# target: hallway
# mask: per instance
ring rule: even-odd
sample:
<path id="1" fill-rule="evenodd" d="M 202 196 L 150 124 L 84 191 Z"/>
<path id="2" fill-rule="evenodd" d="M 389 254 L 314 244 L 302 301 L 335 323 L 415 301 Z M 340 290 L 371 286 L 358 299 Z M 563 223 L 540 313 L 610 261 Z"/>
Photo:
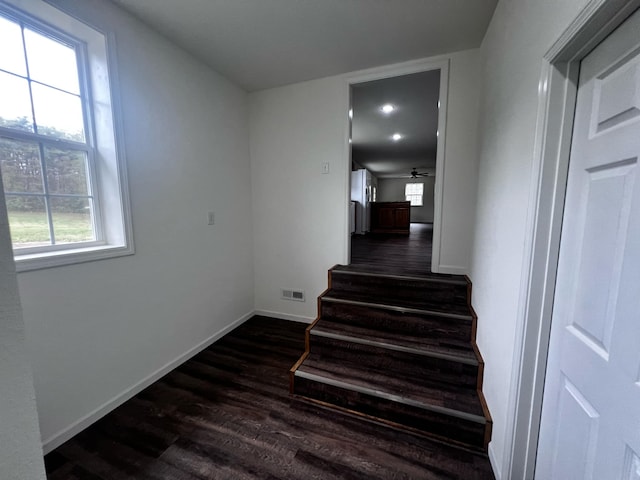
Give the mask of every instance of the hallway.
<path id="1" fill-rule="evenodd" d="M 351 240 L 351 263 L 348 268 L 366 272 L 402 275 L 421 276 L 430 276 L 432 248 L 433 224 L 427 224 L 411 223 L 409 236 L 399 235 L 352 235 Z"/>

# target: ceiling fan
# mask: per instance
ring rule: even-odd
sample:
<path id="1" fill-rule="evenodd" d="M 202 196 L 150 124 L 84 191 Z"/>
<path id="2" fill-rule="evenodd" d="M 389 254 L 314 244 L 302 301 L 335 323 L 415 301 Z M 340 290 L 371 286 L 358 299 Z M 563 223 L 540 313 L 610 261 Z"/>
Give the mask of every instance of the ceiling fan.
<path id="1" fill-rule="evenodd" d="M 428 172 L 418 172 L 416 168 L 412 168 L 414 169 L 410 172 L 411 178 L 427 177 L 432 176 L 435 174 Z"/>

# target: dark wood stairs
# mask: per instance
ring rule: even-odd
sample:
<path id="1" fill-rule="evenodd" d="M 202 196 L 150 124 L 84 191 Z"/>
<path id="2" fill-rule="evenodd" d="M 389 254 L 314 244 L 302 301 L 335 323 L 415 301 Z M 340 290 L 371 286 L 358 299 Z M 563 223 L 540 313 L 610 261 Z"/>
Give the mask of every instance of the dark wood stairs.
<path id="1" fill-rule="evenodd" d="M 467 277 L 450 275 L 406 276 L 360 272 L 349 267 L 337 266 L 329 270 L 329 287 L 318 299 L 318 318 L 306 330 L 306 350 L 290 371 L 291 393 L 305 400 L 419 434 L 432 436 L 451 443 L 485 452 L 491 437 L 492 421 L 482 393 L 483 361 L 475 343 L 476 316 L 470 304 L 471 283 Z"/>

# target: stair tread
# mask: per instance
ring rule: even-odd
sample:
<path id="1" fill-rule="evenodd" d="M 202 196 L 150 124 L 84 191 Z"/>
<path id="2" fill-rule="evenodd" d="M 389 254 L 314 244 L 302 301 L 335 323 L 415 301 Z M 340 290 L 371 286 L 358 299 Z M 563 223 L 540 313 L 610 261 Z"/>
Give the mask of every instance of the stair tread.
<path id="1" fill-rule="evenodd" d="M 452 339 L 444 341 L 440 340 L 436 337 L 417 336 L 395 331 L 382 330 L 349 324 L 323 317 L 314 326 L 310 331 L 311 335 L 337 336 L 353 339 L 353 341 L 394 349 L 395 347 L 421 355 L 444 357 L 455 357 L 464 363 L 477 364 L 477 359 L 470 342 Z"/>
<path id="2" fill-rule="evenodd" d="M 392 296 L 387 297 L 382 295 L 376 295 L 374 298 L 366 292 L 341 291 L 333 289 L 329 289 L 321 298 L 330 298 L 334 299 L 361 302 L 376 306 L 386 306 L 419 310 L 431 313 L 460 316 L 471 319 L 470 311 L 468 305 L 446 303 L 437 301 L 433 302 L 421 299 L 399 299 Z"/>
<path id="3" fill-rule="evenodd" d="M 387 373 L 361 365 L 355 365 L 342 361 L 335 361 L 311 353 L 299 367 L 296 373 L 309 374 L 340 384 L 347 388 L 365 389 L 380 397 L 414 405 L 422 408 L 447 410 L 451 415 L 468 416 L 475 417 L 475 421 L 484 423 L 484 413 L 477 392 L 471 389 L 457 388 L 445 386 L 441 388 L 433 388 L 421 385 L 418 378 L 413 384 L 400 380 L 391 372 Z"/>
<path id="4" fill-rule="evenodd" d="M 448 274 L 440 274 L 428 272 L 407 274 L 390 272 L 386 267 L 382 266 L 379 267 L 374 264 L 369 265 L 337 265 L 331 269 L 332 272 L 343 273 L 353 273 L 374 275 L 387 276 L 398 276 L 419 279 L 440 280 L 449 281 L 453 280 L 462 284 L 466 284 L 467 282 L 466 277 L 462 275 Z"/>

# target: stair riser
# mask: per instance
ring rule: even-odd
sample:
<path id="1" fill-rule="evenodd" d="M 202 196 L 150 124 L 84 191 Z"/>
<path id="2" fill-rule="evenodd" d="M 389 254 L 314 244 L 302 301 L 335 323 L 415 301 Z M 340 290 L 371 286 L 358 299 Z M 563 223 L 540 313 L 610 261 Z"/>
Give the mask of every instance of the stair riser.
<path id="1" fill-rule="evenodd" d="M 455 285 L 416 279 L 409 280 L 394 278 L 359 275 L 331 273 L 331 288 L 337 291 L 370 294 L 372 298 L 376 296 L 393 297 L 399 300 L 419 300 L 437 303 L 463 305 L 467 305 L 467 285 Z"/>
<path id="2" fill-rule="evenodd" d="M 397 378 L 410 382 L 415 382 L 427 386 L 434 387 L 447 386 L 475 390 L 477 386 L 478 367 L 456 361 L 426 356 L 408 352 L 396 351 L 381 347 L 355 343 L 344 340 L 315 335 L 311 335 L 311 351 L 324 357 L 355 365 L 367 365 L 372 366 L 382 371 L 393 371 Z"/>
<path id="3" fill-rule="evenodd" d="M 320 300 L 320 313 L 323 318 L 330 318 L 345 324 L 373 328 L 382 332 L 387 331 L 398 332 L 427 337 L 440 339 L 444 341 L 449 340 L 472 341 L 472 320 L 411 313 L 405 313 L 397 311 L 378 308 L 373 308 L 361 305 L 347 304 Z"/>
<path id="4" fill-rule="evenodd" d="M 294 393 L 300 395 L 368 415 L 376 417 L 434 435 L 446 438 L 479 448 L 484 448 L 485 425 L 468 420 L 399 403 L 389 400 L 380 398 L 303 378 L 296 377 L 294 383 Z"/>

